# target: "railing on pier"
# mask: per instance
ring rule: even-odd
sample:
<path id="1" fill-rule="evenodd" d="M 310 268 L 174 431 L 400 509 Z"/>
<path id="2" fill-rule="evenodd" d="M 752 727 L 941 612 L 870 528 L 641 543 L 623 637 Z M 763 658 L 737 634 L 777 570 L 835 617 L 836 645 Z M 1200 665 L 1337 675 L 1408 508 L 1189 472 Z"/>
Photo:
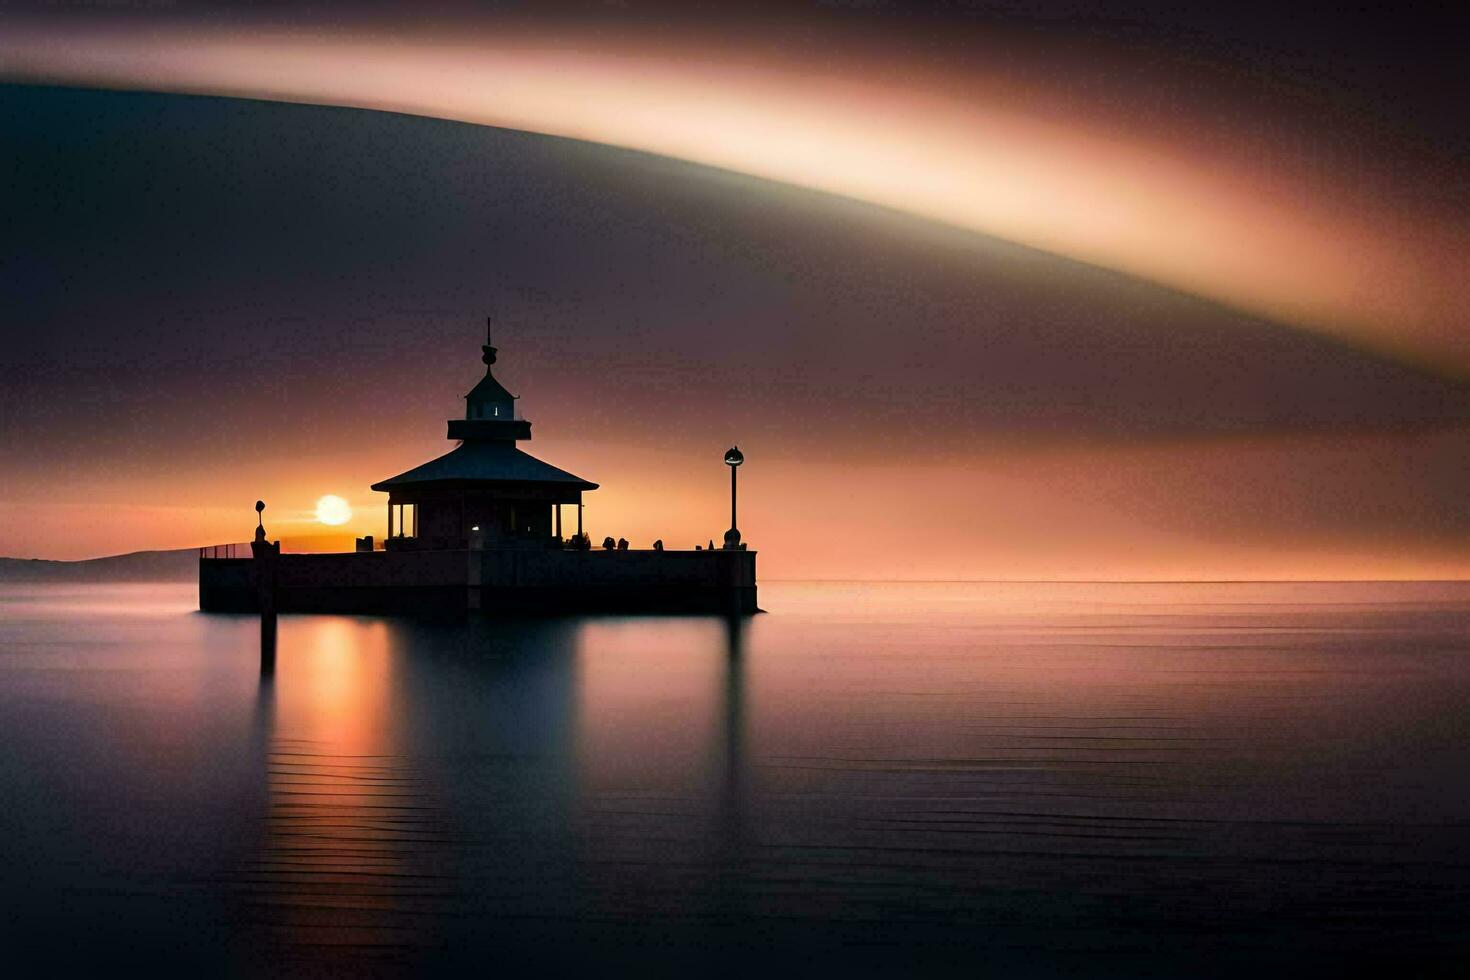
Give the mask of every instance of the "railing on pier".
<path id="1" fill-rule="evenodd" d="M 237 544 L 224 544 L 199 547 L 199 555 L 200 559 L 209 558 L 217 559 L 226 558 L 237 558 Z"/>

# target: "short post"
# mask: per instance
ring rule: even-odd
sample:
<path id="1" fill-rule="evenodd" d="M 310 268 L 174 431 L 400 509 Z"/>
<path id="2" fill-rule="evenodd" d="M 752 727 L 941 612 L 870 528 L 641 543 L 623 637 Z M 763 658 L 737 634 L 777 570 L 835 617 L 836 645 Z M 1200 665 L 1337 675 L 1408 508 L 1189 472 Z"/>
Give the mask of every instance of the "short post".
<path id="1" fill-rule="evenodd" d="M 257 589 L 257 598 L 260 615 L 260 669 L 262 675 L 273 675 L 275 666 L 277 631 L 277 569 L 280 545 L 266 540 L 262 516 L 265 505 L 263 501 L 257 501 L 258 526 L 252 544 L 253 568 Z"/>

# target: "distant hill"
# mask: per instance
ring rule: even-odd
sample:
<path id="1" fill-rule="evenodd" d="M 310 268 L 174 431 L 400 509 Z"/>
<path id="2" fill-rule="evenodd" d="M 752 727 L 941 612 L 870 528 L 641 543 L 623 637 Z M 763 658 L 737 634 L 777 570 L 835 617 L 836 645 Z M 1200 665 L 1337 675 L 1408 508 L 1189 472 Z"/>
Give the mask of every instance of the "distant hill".
<path id="1" fill-rule="evenodd" d="M 193 581 L 197 579 L 198 549 L 190 548 L 164 551 L 145 551 L 85 560 L 65 561 L 0 557 L 0 583 L 11 582 L 134 582 Z M 249 553 L 248 546 L 243 548 L 244 555 Z"/>

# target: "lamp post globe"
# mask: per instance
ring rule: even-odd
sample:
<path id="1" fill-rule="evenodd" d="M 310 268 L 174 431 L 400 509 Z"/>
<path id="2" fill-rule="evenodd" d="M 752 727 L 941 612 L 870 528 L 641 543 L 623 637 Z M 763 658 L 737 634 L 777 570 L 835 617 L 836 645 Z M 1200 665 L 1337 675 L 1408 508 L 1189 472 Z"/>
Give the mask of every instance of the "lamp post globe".
<path id="1" fill-rule="evenodd" d="M 731 526 L 724 534 L 724 549 L 739 549 L 741 536 L 737 526 L 736 511 L 736 470 L 744 461 L 744 456 L 736 445 L 725 452 L 724 461 L 730 468 L 731 476 Z"/>

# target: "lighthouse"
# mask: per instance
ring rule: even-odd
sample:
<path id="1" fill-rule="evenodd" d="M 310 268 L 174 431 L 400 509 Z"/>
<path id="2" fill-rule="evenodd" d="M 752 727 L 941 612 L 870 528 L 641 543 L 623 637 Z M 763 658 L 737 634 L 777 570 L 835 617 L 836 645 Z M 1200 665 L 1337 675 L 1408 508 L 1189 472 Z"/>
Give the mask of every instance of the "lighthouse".
<path id="1" fill-rule="evenodd" d="M 597 489 L 598 485 L 547 463 L 519 449 L 517 443 L 531 439 L 531 422 L 519 416 L 516 397 L 493 375 L 498 355 L 487 320 L 486 342 L 481 348 L 485 374 L 465 397 L 465 416 L 448 421 L 447 437 L 459 446 L 442 456 L 372 485 L 371 490 L 389 493 L 387 550 L 419 550 L 529 548 L 558 548 L 563 544 L 562 510 L 567 505 L 574 507 L 575 532 L 581 534 L 582 493 Z"/>

